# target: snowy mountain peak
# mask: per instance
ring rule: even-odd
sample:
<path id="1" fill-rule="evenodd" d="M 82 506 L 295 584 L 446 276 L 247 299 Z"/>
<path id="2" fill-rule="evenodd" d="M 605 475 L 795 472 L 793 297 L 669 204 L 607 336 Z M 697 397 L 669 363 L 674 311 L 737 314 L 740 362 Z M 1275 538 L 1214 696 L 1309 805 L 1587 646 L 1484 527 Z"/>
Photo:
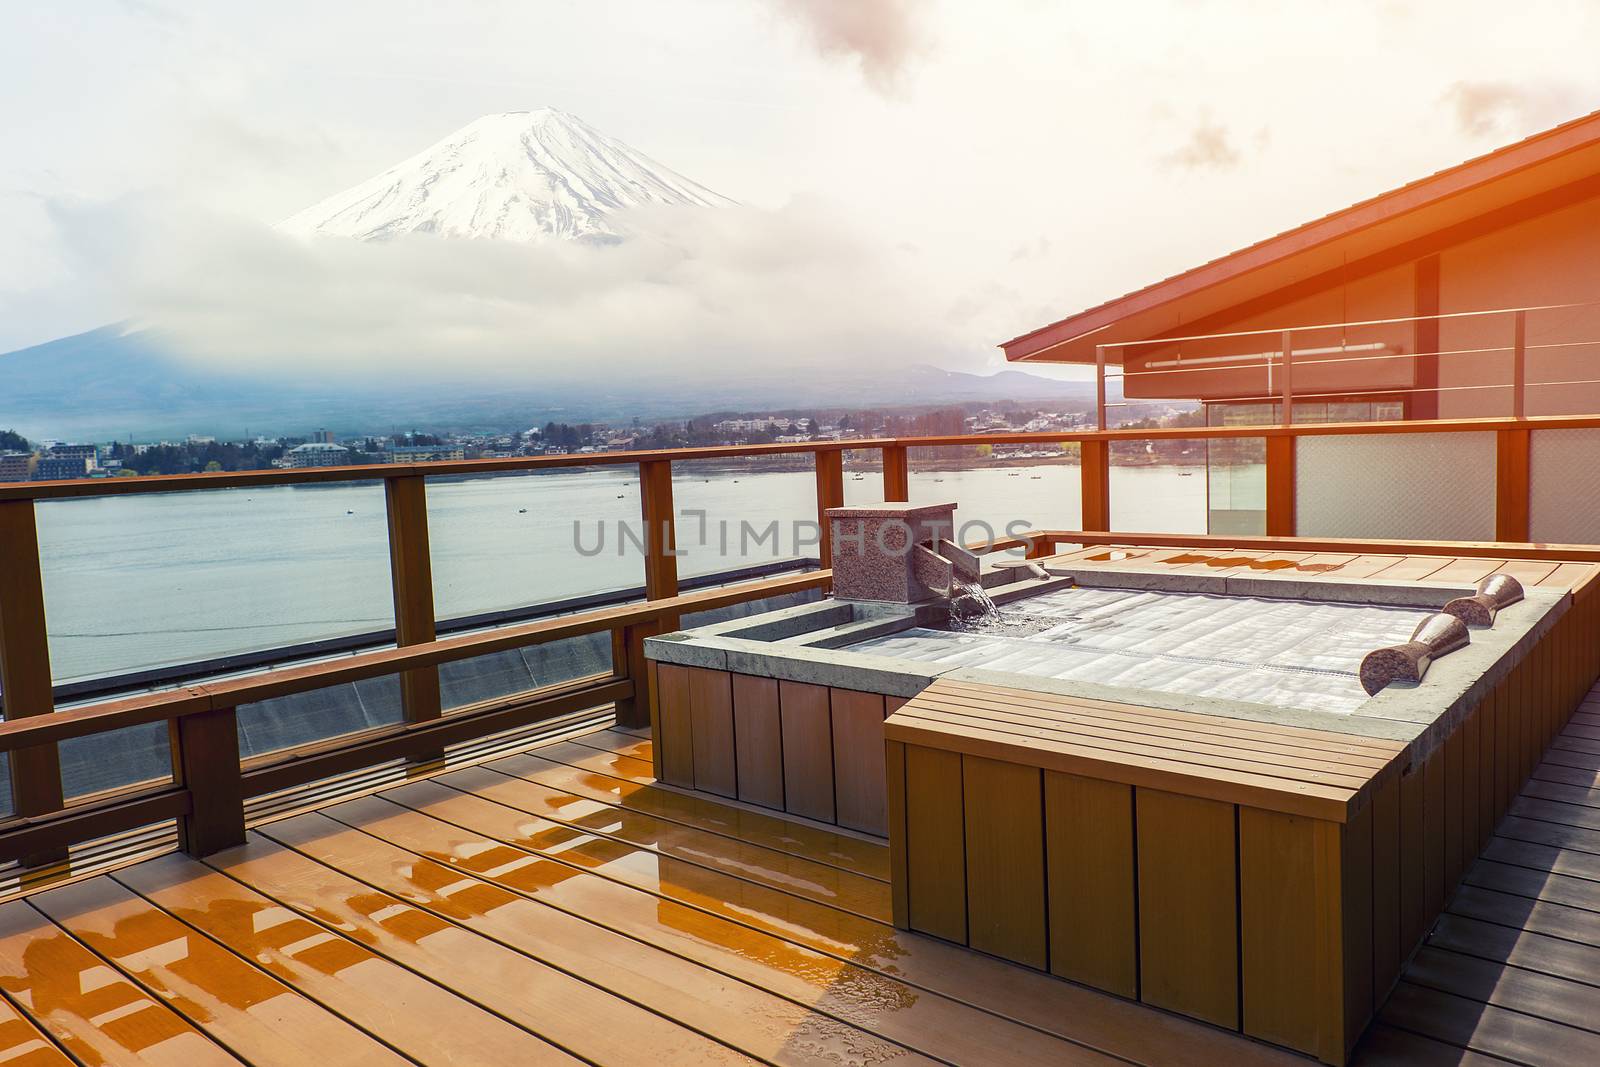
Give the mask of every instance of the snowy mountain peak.
<path id="1" fill-rule="evenodd" d="M 622 233 L 610 216 L 622 209 L 655 204 L 712 207 L 732 205 L 732 201 L 680 175 L 568 113 L 546 107 L 531 111 L 488 115 L 474 121 L 415 156 L 374 177 L 282 221 L 279 230 L 300 236 L 329 235 L 371 240 L 411 233 L 535 242 L 553 238 L 599 241 L 617 240 Z"/>

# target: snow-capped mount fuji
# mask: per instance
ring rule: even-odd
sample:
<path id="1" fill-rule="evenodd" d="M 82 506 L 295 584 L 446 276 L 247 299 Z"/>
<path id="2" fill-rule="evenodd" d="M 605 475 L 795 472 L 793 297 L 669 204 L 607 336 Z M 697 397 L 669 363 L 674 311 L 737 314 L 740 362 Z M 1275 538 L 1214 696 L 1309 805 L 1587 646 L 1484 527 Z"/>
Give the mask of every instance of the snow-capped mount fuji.
<path id="1" fill-rule="evenodd" d="M 653 204 L 719 208 L 735 202 L 681 175 L 567 113 L 549 107 L 531 111 L 483 116 L 397 166 L 278 223 L 279 230 L 298 236 L 335 236 L 371 240 L 421 232 L 445 237 L 540 242 L 551 238 L 609 242 L 624 236 L 614 216 L 620 210 Z"/>

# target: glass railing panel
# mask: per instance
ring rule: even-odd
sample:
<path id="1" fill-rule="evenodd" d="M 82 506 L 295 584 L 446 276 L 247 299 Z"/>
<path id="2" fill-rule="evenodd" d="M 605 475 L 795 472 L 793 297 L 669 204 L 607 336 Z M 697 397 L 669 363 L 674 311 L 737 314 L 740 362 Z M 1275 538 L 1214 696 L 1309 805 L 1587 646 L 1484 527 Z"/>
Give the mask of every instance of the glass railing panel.
<path id="1" fill-rule="evenodd" d="M 37 515 L 52 672 L 57 683 L 367 632 L 393 626 L 384 496 L 379 483 L 361 482 L 39 501 Z"/>
<path id="2" fill-rule="evenodd" d="M 1111 529 L 1120 531 L 1162 533 L 1205 533 L 1208 522 L 1207 442 L 1203 439 L 1159 438 L 1144 440 L 1116 440 L 1111 443 L 1109 480 Z"/>
<path id="3" fill-rule="evenodd" d="M 237 711 L 241 756 L 247 758 L 397 723 L 402 719 L 399 679 L 397 675 L 386 675 L 240 706 Z"/>
<path id="4" fill-rule="evenodd" d="M 169 780 L 171 776 L 171 756 L 168 725 L 164 722 L 129 727 L 61 742 L 58 747 L 64 796 L 68 799 L 143 783 Z M 9 802 L 9 783 L 6 783 L 6 796 Z"/>
<path id="5" fill-rule="evenodd" d="M 1600 496 L 1600 429 L 1534 430 L 1530 436 L 1529 474 L 1529 502 L 1530 538 L 1537 542 L 1563 544 L 1600 544 L 1600 510 L 1594 503 Z"/>
<path id="6" fill-rule="evenodd" d="M 458 618 L 599 592 L 637 587 L 643 584 L 642 526 L 637 466 L 626 464 L 443 480 L 430 478 L 427 489 L 430 545 L 436 614 L 440 619 Z"/>
<path id="7" fill-rule="evenodd" d="M 818 556 L 817 504 L 814 459 L 809 453 L 782 453 L 770 455 L 673 463 L 673 490 L 679 577 L 685 578 L 803 556 Z M 845 474 L 847 487 L 853 474 Z"/>
<path id="8" fill-rule="evenodd" d="M 439 668 L 442 706 L 448 710 L 512 696 L 598 674 L 608 674 L 613 670 L 611 638 L 607 631 L 499 652 L 443 664 Z"/>
<path id="9" fill-rule="evenodd" d="M 946 446 L 919 446 L 908 449 L 910 500 L 915 503 L 953 502 L 959 542 L 971 543 L 1033 529 L 1077 529 L 1081 522 L 1081 483 L 1076 444 L 1028 444 L 1024 445 L 982 444 Z"/>
<path id="10" fill-rule="evenodd" d="M 1266 493 L 1265 438 L 1216 438 L 1205 442 L 1207 461 L 1206 508 L 1208 533 L 1259 536 L 1266 534 Z"/>
<path id="11" fill-rule="evenodd" d="M 1496 476 L 1495 435 L 1488 432 L 1327 435 L 1299 437 L 1296 448 L 1296 531 L 1299 536 L 1433 540 L 1492 541 L 1495 537 Z"/>

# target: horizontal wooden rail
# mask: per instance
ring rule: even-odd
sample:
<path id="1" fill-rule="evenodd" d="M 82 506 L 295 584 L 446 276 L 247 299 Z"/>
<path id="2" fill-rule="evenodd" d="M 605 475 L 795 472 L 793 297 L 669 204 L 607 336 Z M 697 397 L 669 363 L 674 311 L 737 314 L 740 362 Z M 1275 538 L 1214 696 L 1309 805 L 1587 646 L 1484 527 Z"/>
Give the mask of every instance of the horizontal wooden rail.
<path id="1" fill-rule="evenodd" d="M 1137 547 L 1269 550 L 1367 555 L 1438 555 L 1480 558 L 1600 563 L 1600 545 L 1573 545 L 1506 542 L 1449 542 L 1372 539 L 1337 539 L 1306 537 L 1279 537 L 1121 532 L 1048 530 L 1035 532 L 1027 536 L 1056 545 L 1071 544 Z"/>
<path id="2" fill-rule="evenodd" d="M 843 451 L 995 444 L 1065 444 L 1092 441 L 1197 440 L 1416 433 L 1490 432 L 1501 430 L 1526 430 L 1600 428 L 1600 415 L 1373 422 L 1176 427 L 1153 429 L 1079 429 L 1045 432 L 1013 432 L 902 438 L 871 438 L 779 444 L 741 445 L 436 462 L 421 464 L 393 464 L 31 482 L 0 483 L 0 501 L 108 496 L 139 493 L 195 491 L 256 486 L 374 481 L 421 476 L 432 478 L 524 472 L 565 468 L 828 453 Z"/>
<path id="3" fill-rule="evenodd" d="M 347 657 L 58 711 L 51 715 L 0 723 L 0 752 L 69 739 L 287 696 L 345 683 L 568 638 L 609 631 L 621 627 L 757 599 L 825 588 L 831 579 L 831 572 L 823 570 L 679 595 L 671 598 L 622 606 Z"/>

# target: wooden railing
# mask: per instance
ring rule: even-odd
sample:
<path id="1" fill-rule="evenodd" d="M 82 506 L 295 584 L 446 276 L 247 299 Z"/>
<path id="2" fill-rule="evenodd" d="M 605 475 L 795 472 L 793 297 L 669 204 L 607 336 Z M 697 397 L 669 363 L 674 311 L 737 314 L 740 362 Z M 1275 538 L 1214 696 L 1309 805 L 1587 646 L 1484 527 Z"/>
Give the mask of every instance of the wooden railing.
<path id="1" fill-rule="evenodd" d="M 1528 538 L 1528 434 L 1535 429 L 1600 428 L 1600 416 L 1582 417 L 1015 433 L 723 447 L 389 465 L 0 484 L 0 685 L 7 721 L 0 728 L 0 750 L 10 753 L 15 818 L 0 824 L 0 857 L 36 864 L 60 860 L 68 845 L 158 819 L 177 818 L 185 848 L 202 854 L 241 839 L 244 799 L 339 771 L 397 758 L 433 760 L 446 745 L 577 708 L 615 702 L 621 722 L 642 725 L 648 721 L 650 676 L 643 652 L 644 638 L 675 628 L 681 613 L 827 586 L 830 554 L 824 511 L 844 502 L 844 451 L 881 450 L 885 499 L 909 499 L 909 449 L 986 444 L 1077 444 L 1081 460 L 1082 531 L 1050 531 L 994 540 L 987 549 L 1020 548 L 1037 557 L 1057 544 L 1139 539 L 1145 543 L 1205 543 L 1191 535 L 1109 534 L 1111 445 L 1130 440 L 1265 438 L 1266 538 L 1224 537 L 1231 547 L 1277 547 L 1294 532 L 1295 443 L 1302 436 L 1493 431 L 1498 436 L 1497 543 L 1477 546 L 1438 545 L 1439 552 L 1583 560 L 1599 558 L 1585 547 L 1540 548 L 1523 544 Z M 35 505 L 39 500 L 254 486 L 369 481 L 385 484 L 397 648 L 57 712 L 53 704 Z M 646 602 L 442 640 L 437 638 L 427 525 L 426 478 L 637 464 L 646 532 L 644 560 Z M 679 595 L 671 466 L 676 462 L 808 453 L 814 457 L 822 571 Z M 234 709 L 243 704 L 393 672 L 402 675 L 402 724 L 353 736 L 330 746 L 245 767 L 239 757 Z M 613 635 L 613 673 L 472 713 L 442 714 L 438 664 L 598 631 Z M 70 738 L 161 720 L 170 724 L 174 784 L 104 801 L 64 803 L 56 743 Z M 1360 544 L 1360 551 L 1430 551 L 1416 542 L 1295 542 L 1313 552 Z"/>

